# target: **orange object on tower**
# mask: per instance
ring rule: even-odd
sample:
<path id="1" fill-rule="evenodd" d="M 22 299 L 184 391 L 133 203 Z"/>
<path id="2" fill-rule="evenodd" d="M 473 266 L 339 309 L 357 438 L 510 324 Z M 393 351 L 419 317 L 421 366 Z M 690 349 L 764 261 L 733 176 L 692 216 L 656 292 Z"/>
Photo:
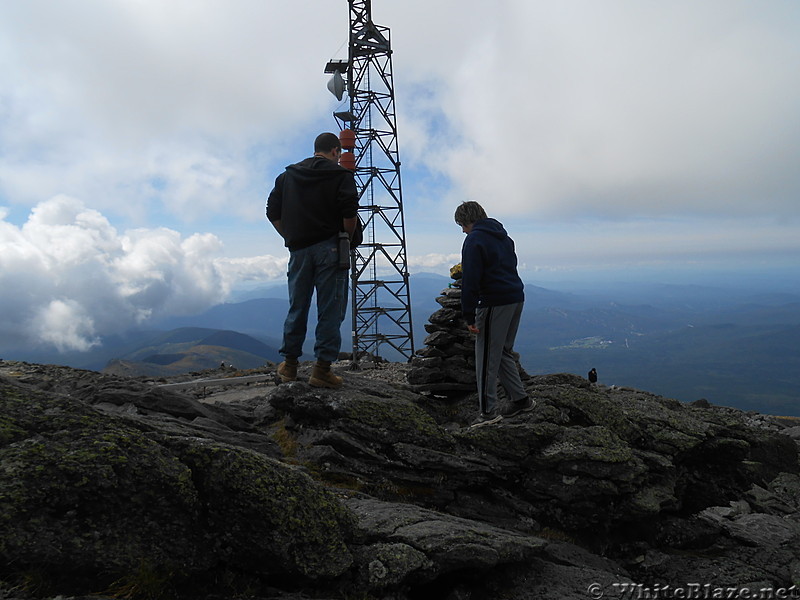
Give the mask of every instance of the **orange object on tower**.
<path id="1" fill-rule="evenodd" d="M 354 153 L 348 151 L 344 152 L 340 155 L 339 165 L 354 172 L 356 168 L 356 159 Z"/>
<path id="2" fill-rule="evenodd" d="M 345 129 L 340 132 L 339 137 L 340 142 L 344 150 L 353 150 L 355 147 L 356 138 L 355 133 L 349 129 Z"/>

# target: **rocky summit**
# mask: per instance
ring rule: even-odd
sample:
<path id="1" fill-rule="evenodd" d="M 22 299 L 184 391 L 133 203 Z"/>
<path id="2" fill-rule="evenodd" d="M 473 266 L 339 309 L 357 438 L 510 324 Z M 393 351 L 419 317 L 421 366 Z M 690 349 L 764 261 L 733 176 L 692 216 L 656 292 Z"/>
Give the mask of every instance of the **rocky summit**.
<path id="1" fill-rule="evenodd" d="M 469 428 L 478 404 L 470 390 L 443 398 L 422 394 L 406 381 L 408 366 L 382 362 L 359 371 L 340 370 L 346 380 L 342 389 L 322 390 L 307 386 L 308 364 L 301 365 L 299 381 L 276 386 L 273 366 L 246 372 L 222 370 L 163 380 L 121 377 L 60 367 L 0 361 L 0 599 L 54 598 L 231 599 L 536 599 L 800 597 L 800 422 L 700 403 L 694 406 L 633 389 L 600 387 L 570 373 L 528 377 L 526 385 L 535 410 L 479 428 Z"/>

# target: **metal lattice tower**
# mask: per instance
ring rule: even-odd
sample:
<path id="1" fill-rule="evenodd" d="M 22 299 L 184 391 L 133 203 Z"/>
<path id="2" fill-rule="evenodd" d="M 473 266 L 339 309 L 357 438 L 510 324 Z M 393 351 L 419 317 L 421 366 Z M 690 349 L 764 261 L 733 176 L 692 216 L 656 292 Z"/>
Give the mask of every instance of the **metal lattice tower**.
<path id="1" fill-rule="evenodd" d="M 389 28 L 373 24 L 371 17 L 371 0 L 348 0 L 350 29 L 348 61 L 336 60 L 328 62 L 325 72 L 341 74 L 349 99 L 349 111 L 335 112 L 334 116 L 341 129 L 351 129 L 355 134 L 355 177 L 360 196 L 359 216 L 364 224 L 364 242 L 354 253 L 351 261 L 353 362 L 356 366 L 364 351 L 380 357 L 381 345 L 388 345 L 410 361 L 414 349 L 401 185 Z"/>

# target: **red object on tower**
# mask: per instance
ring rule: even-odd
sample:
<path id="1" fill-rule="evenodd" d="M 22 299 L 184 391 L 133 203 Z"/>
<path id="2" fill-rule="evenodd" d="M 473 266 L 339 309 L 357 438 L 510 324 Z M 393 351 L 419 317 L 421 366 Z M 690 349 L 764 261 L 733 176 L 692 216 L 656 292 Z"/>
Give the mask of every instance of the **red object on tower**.
<path id="1" fill-rule="evenodd" d="M 344 150 L 352 150 L 355 148 L 356 138 L 355 132 L 350 129 L 345 129 L 340 132 L 339 137 L 340 142 Z"/>
<path id="2" fill-rule="evenodd" d="M 348 151 L 344 152 L 340 155 L 339 165 L 354 172 L 356 168 L 356 159 L 354 153 Z"/>

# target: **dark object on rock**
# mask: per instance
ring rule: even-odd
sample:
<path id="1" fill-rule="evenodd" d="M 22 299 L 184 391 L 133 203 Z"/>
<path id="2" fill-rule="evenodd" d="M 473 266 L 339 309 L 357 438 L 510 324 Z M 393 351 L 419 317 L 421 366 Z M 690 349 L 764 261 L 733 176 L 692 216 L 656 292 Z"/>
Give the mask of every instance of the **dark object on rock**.
<path id="1" fill-rule="evenodd" d="M 712 407 L 712 404 L 708 400 L 704 398 L 700 398 L 700 399 L 690 402 L 690 406 L 707 409 Z"/>
<path id="2" fill-rule="evenodd" d="M 593 368 L 589 371 L 588 376 L 588 380 L 592 383 L 596 383 L 598 379 L 597 372 L 595 368 Z"/>

